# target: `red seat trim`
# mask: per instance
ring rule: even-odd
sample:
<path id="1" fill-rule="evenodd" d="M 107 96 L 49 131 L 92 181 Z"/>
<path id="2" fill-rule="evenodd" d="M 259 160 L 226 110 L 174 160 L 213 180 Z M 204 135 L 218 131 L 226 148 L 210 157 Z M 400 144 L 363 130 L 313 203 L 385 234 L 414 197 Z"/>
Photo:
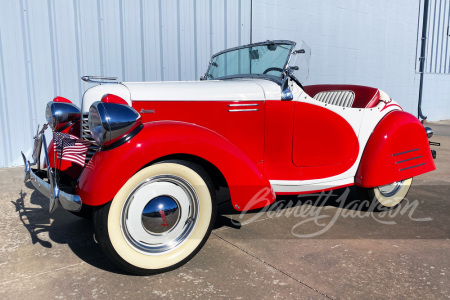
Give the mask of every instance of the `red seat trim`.
<path id="1" fill-rule="evenodd" d="M 353 103 L 352 108 L 372 108 L 379 104 L 380 93 L 378 89 L 371 87 L 355 85 L 342 85 L 328 84 L 326 85 L 316 85 L 304 86 L 304 91 L 312 97 L 315 97 L 318 93 L 327 91 L 344 90 L 352 90 L 355 94 L 355 99 Z"/>

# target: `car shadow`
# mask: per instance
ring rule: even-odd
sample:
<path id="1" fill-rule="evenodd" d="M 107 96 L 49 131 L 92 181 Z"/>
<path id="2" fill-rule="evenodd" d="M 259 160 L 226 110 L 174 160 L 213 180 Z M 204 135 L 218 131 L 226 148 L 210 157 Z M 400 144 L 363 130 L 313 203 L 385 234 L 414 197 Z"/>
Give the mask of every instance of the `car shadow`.
<path id="1" fill-rule="evenodd" d="M 363 212 L 372 211 L 373 209 L 367 201 L 359 200 L 359 196 L 354 186 L 323 192 L 298 195 L 287 195 L 277 196 L 275 202 L 269 206 L 258 209 L 250 210 L 244 213 L 253 213 L 277 211 L 288 207 L 290 208 L 305 205 L 311 205 L 317 207 L 339 207 Z M 240 229 L 242 225 L 235 219 L 228 216 L 240 215 L 242 212 L 235 210 L 231 202 L 232 201 L 224 201 L 218 206 L 218 210 L 216 218 L 216 223 L 213 229 L 218 229 L 224 227 L 228 227 L 234 229 Z"/>
<path id="2" fill-rule="evenodd" d="M 91 221 L 76 216 L 59 207 L 52 213 L 49 213 L 48 199 L 37 191 L 33 191 L 30 196 L 30 202 L 26 201 L 27 194 L 21 190 L 16 200 L 11 202 L 15 207 L 17 213 L 20 220 L 29 233 L 33 244 L 37 244 L 46 248 L 52 248 L 57 244 L 67 244 L 74 254 L 75 254 L 83 261 L 97 268 L 110 272 L 121 274 L 126 274 L 109 261 L 100 248 L 94 239 L 94 231 Z M 31 183 L 27 182 L 26 186 L 33 189 Z"/>

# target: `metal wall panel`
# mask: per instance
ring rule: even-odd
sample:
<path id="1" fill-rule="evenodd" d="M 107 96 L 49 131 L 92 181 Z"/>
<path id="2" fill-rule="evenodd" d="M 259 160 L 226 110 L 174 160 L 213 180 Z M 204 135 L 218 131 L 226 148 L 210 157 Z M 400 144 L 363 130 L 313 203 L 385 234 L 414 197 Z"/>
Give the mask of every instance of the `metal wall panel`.
<path id="1" fill-rule="evenodd" d="M 122 81 L 196 80 L 205 72 L 211 54 L 226 48 L 248 43 L 250 36 L 250 0 L 48 0 L 41 1 L 27 0 L 0 0 L 0 167 L 22 165 L 21 149 L 29 156 L 31 152 L 32 139 L 38 123 L 43 124 L 45 104 L 58 95 L 69 98 L 76 104 L 80 104 L 83 92 L 92 85 L 79 80 L 82 75 L 93 75 L 116 76 Z"/>
<path id="2" fill-rule="evenodd" d="M 424 0 L 367 0 L 363 1 L 353 0 L 293 0 L 289 1 L 275 0 L 253 0 L 253 40 L 258 41 L 266 39 L 289 39 L 297 41 L 303 40 L 311 46 L 312 53 L 310 67 L 310 75 L 306 84 L 332 83 L 341 84 L 355 84 L 372 86 L 384 90 L 408 112 L 417 115 L 419 76 L 415 69 L 417 57 L 418 35 L 420 38 L 421 17 L 419 13 Z M 450 119 L 449 103 L 450 99 L 448 92 L 450 85 L 450 75 L 437 75 L 425 74 L 423 110 L 429 121 L 445 119 Z M 434 42 L 428 42 L 428 57 L 432 49 L 439 49 L 433 57 L 427 61 L 429 68 L 440 70 L 444 60 L 442 55 L 446 50 L 447 45 L 435 42 L 438 30 L 440 36 L 445 33 L 443 24 L 448 21 L 448 16 L 444 18 L 443 12 L 448 10 L 448 0 L 430 0 L 433 7 L 433 12 L 429 20 L 434 26 Z"/>
<path id="3" fill-rule="evenodd" d="M 425 60 L 425 73 L 440 74 L 450 74 L 450 0 L 429 0 L 428 7 L 428 15 L 427 34 Z M 419 25 L 417 40 L 418 40 L 417 47 L 416 71 L 419 72 L 422 28 L 424 4 L 424 0 L 421 0 L 420 10 Z"/>

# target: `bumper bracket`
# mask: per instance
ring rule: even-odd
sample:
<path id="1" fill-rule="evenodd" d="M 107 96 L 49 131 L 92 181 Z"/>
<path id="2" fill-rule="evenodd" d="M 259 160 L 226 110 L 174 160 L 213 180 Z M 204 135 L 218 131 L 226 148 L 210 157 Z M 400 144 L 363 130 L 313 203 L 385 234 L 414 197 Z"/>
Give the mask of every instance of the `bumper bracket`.
<path id="1" fill-rule="evenodd" d="M 49 206 L 49 212 L 53 212 L 60 203 L 65 210 L 76 212 L 80 211 L 82 205 L 81 198 L 77 195 L 70 194 L 60 190 L 56 181 L 55 175 L 50 166 L 47 148 L 47 145 L 44 133 L 40 133 L 35 138 L 36 142 L 34 151 L 38 147 L 40 155 L 40 149 L 44 144 L 44 152 L 47 169 L 46 171 L 39 169 L 39 163 L 40 157 L 34 157 L 33 155 L 34 162 L 30 163 L 22 152 L 25 167 L 24 182 L 30 180 L 34 187 L 45 196 L 49 198 L 50 201 Z M 31 166 L 38 164 L 38 169 L 32 169 Z M 44 179 L 47 178 L 48 182 Z"/>

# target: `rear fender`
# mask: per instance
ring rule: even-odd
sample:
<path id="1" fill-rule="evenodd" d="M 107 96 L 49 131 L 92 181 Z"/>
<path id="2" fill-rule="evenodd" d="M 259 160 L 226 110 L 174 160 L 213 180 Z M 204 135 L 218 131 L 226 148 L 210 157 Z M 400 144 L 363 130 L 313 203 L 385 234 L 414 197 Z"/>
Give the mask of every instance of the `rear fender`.
<path id="1" fill-rule="evenodd" d="M 431 153 L 427 136 L 423 126 L 416 117 L 408 113 L 401 111 L 392 111 L 385 116 L 378 124 L 375 128 L 365 148 L 355 179 L 355 185 L 368 188 L 377 187 L 413 177 L 428 172 L 435 170 L 435 167 Z"/>
<path id="2" fill-rule="evenodd" d="M 95 154 L 84 169 L 78 182 L 77 193 L 85 204 L 93 206 L 102 205 L 113 199 L 116 194 L 129 178 L 151 162 L 165 156 L 177 154 L 185 154 L 197 156 L 208 161 L 217 167 L 223 174 L 229 187 L 232 203 L 234 208 L 241 211 L 263 207 L 273 202 L 275 197 L 269 182 L 254 163 L 239 149 L 225 138 L 210 130 L 194 124 L 174 121 L 159 121 L 144 124 L 144 128 L 133 138 L 119 147 L 106 151 L 101 151 Z"/>

